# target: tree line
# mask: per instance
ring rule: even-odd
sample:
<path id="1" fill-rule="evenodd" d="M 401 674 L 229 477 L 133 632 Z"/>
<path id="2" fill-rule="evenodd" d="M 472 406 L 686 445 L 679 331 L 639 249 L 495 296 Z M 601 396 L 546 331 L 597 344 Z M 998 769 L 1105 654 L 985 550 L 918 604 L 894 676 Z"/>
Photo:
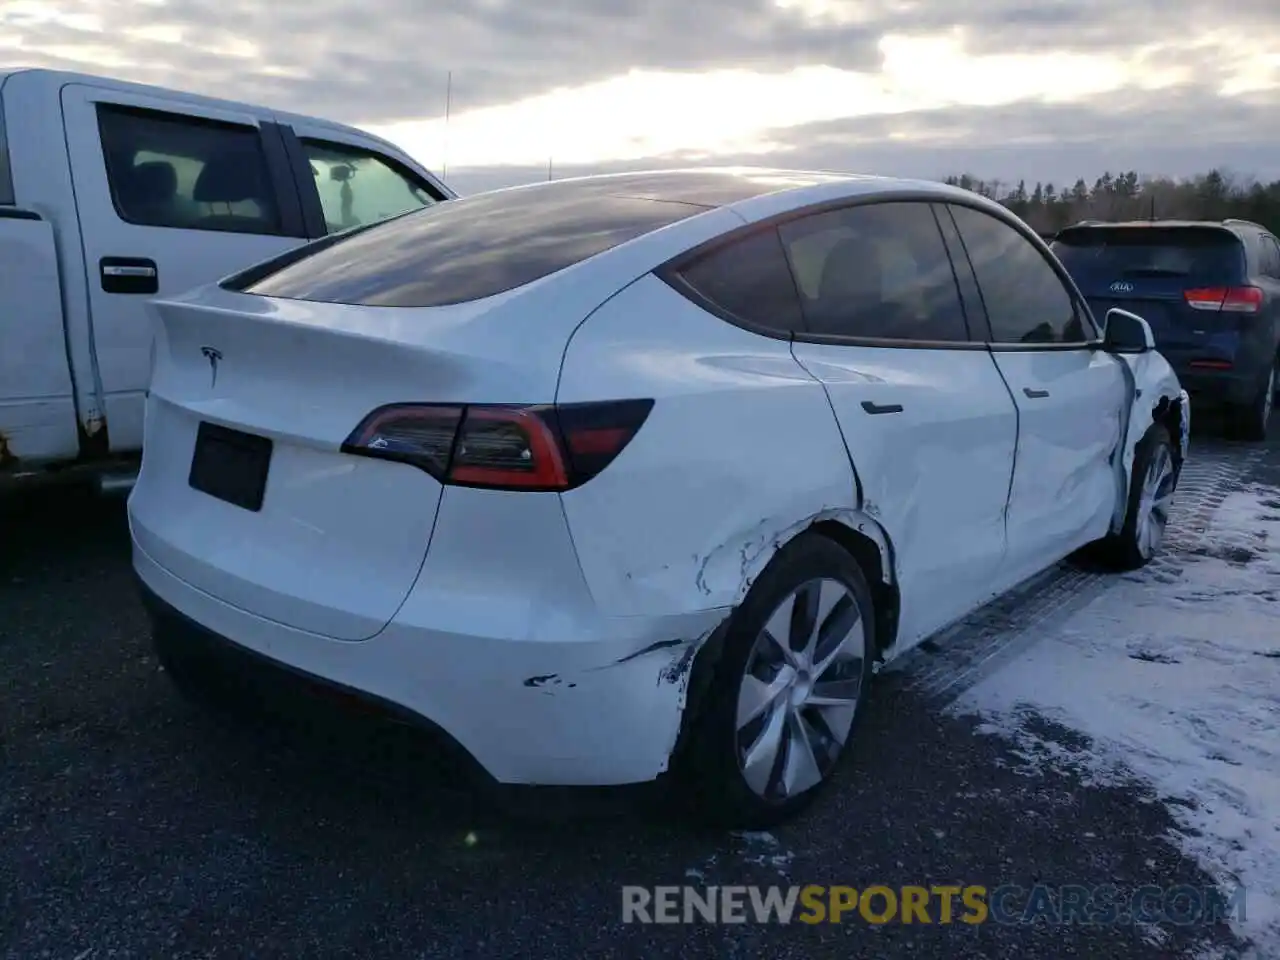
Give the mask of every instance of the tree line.
<path id="1" fill-rule="evenodd" d="M 1090 186 L 1082 177 L 1071 185 L 1037 182 L 1030 186 L 1024 179 L 1015 183 L 998 180 L 984 180 L 967 174 L 947 177 L 946 182 L 997 200 L 1045 235 L 1082 220 L 1114 220 L 1167 219 L 1210 220 L 1237 218 L 1258 222 L 1280 236 L 1280 180 L 1266 183 L 1218 169 L 1187 179 L 1147 176 L 1131 171 L 1115 174 L 1105 173 Z"/>

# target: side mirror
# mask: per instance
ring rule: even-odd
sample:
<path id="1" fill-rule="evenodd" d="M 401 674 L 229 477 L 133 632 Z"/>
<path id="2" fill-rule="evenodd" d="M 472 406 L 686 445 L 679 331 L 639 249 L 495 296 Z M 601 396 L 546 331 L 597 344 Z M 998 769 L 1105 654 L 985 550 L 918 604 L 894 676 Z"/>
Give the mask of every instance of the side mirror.
<path id="1" fill-rule="evenodd" d="M 1107 311 L 1104 321 L 1104 338 L 1103 345 L 1106 350 L 1116 353 L 1142 353 L 1154 350 L 1155 346 L 1154 337 L 1150 326 L 1146 320 L 1135 314 L 1119 308 L 1113 308 Z"/>

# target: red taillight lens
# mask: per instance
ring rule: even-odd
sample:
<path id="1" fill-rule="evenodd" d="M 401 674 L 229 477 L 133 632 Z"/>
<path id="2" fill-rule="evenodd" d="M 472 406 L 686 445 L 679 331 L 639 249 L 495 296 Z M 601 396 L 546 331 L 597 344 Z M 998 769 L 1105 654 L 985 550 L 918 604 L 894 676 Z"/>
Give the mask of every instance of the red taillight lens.
<path id="1" fill-rule="evenodd" d="M 464 407 L 423 404 L 399 404 L 380 408 L 369 414 L 344 443 L 342 449 L 347 452 L 411 463 L 420 467 L 438 478 L 443 478 L 447 470 Z"/>
<path id="2" fill-rule="evenodd" d="M 447 476 L 447 482 L 464 485 L 535 490 L 560 490 L 569 488 L 570 471 L 549 419 L 544 419 L 551 408 L 469 407 L 466 413 Z"/>
<path id="3" fill-rule="evenodd" d="M 1241 313 L 1255 313 L 1260 310 L 1263 299 L 1263 292 L 1261 288 L 1250 286 L 1241 287 L 1192 289 L 1184 291 L 1185 302 L 1192 308 L 1207 311 Z"/>
<path id="4" fill-rule="evenodd" d="M 629 444 L 653 407 L 652 399 L 535 406 L 396 404 L 376 409 L 354 430 L 342 447 L 343 452 L 410 463 L 423 469 L 443 483 L 462 486 L 535 491 L 562 491 L 581 485 L 604 469 Z"/>

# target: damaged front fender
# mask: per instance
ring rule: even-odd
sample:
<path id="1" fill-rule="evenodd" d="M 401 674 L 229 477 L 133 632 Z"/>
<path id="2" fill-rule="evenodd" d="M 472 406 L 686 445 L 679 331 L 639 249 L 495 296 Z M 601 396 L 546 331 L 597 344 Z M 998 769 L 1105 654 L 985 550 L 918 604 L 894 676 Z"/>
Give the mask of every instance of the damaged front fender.
<path id="1" fill-rule="evenodd" d="M 1168 425 L 1180 469 L 1189 454 L 1190 398 L 1182 388 L 1174 370 L 1158 351 L 1147 351 L 1140 354 L 1122 354 L 1118 357 L 1125 366 L 1129 401 L 1126 426 L 1117 464 L 1117 478 L 1119 494 L 1112 524 L 1113 533 L 1123 524 L 1137 446 L 1157 420 Z"/>

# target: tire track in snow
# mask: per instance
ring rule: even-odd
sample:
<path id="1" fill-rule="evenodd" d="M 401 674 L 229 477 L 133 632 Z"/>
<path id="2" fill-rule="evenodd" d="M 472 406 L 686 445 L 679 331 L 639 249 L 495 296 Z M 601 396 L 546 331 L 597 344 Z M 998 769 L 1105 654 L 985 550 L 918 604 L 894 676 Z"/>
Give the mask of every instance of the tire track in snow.
<path id="1" fill-rule="evenodd" d="M 1194 449 L 1180 479 L 1174 510 L 1161 554 L 1143 570 L 1127 575 L 1098 572 L 1065 561 L 1033 578 L 1010 593 L 996 599 L 888 666 L 882 674 L 883 686 L 892 691 L 907 691 L 946 707 L 1002 665 L 1028 649 L 1058 625 L 1127 577 L 1172 582 L 1180 576 L 1190 553 L 1202 549 L 1209 537 L 1212 518 L 1229 493 L 1242 487 L 1253 470 L 1266 454 L 1265 447 L 1216 444 Z"/>

